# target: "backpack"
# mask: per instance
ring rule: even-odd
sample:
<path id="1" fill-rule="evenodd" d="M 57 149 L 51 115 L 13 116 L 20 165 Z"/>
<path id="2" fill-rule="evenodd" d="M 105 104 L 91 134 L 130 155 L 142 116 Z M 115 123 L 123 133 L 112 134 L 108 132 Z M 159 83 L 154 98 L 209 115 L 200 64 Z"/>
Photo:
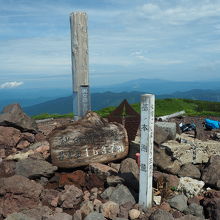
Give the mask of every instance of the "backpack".
<path id="1" fill-rule="evenodd" d="M 219 129 L 220 127 L 220 122 L 218 121 L 207 119 L 205 119 L 205 125 L 206 129 L 210 130 L 215 129 Z"/>

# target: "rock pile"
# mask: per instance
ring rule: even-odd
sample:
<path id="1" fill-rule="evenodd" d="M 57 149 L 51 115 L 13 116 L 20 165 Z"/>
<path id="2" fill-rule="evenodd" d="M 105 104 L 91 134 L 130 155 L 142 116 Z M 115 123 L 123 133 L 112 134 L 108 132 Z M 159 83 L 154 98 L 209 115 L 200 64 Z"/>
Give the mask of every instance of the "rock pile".
<path id="1" fill-rule="evenodd" d="M 111 124 L 98 117 L 95 113 L 90 113 L 80 122 L 71 122 L 54 130 L 50 135 L 45 135 L 35 126 L 31 128 L 23 125 L 16 125 L 15 121 L 9 123 L 9 118 L 3 120 L 0 114 L 0 118 L 3 122 L 0 127 L 0 220 L 89 220 L 103 220 L 107 219 L 118 220 L 134 219 L 165 220 L 199 220 L 206 219 L 215 220 L 220 219 L 220 163 L 220 156 L 217 150 L 218 141 L 206 141 L 197 145 L 198 141 L 185 134 L 175 137 L 175 126 L 167 126 L 158 125 L 155 139 L 154 156 L 154 171 L 153 175 L 154 199 L 153 207 L 146 210 L 138 205 L 139 185 L 139 167 L 135 160 L 129 156 L 125 129 L 117 124 Z M 81 140 L 79 144 L 83 144 L 84 149 L 95 150 L 99 152 L 95 160 L 87 160 L 87 165 L 81 167 L 84 157 L 74 158 L 74 166 L 66 168 L 61 165 L 55 160 L 51 160 L 51 155 L 55 148 L 56 153 L 65 149 L 69 151 L 80 146 L 72 144 L 76 137 Z M 101 136 L 94 135 L 98 142 L 96 147 L 95 140 L 86 142 L 79 130 L 80 126 L 89 137 L 99 129 Z M 125 151 L 102 151 L 102 144 L 107 150 L 113 143 L 117 143 L 124 147 Z M 68 138 L 58 146 L 54 148 L 56 141 L 62 139 L 64 134 L 74 139 Z M 118 139 L 108 141 L 107 136 L 111 139 L 112 135 Z M 107 155 L 108 159 L 104 164 L 102 159 Z M 188 156 L 192 154 L 193 160 L 188 160 Z M 17 109 L 17 106 L 5 109 Z M 182 148 L 183 144 L 191 145 Z M 14 111 L 10 110 L 13 118 Z M 209 159 L 200 160 L 200 157 Z M 201 157 L 201 149 L 204 150 Z M 43 124 L 38 124 L 40 128 Z M 71 158 L 67 158 L 69 163 Z M 140 144 L 136 141 L 136 145 Z"/>

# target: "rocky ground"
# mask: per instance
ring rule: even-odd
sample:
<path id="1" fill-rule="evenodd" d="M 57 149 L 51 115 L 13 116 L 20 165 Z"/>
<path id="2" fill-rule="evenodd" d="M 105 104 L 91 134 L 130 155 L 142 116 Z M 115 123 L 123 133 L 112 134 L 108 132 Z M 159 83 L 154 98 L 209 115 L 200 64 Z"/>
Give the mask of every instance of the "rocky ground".
<path id="1" fill-rule="evenodd" d="M 102 163 L 94 162 L 82 167 L 68 168 L 60 168 L 52 164 L 50 146 L 48 136 L 53 129 L 72 123 L 71 119 L 59 119 L 40 122 L 36 123 L 23 113 L 19 106 L 12 106 L 5 109 L 0 116 L 0 219 L 15 220 L 98 220 L 106 219 L 121 220 L 131 219 L 170 220 L 196 220 L 205 219 L 216 220 L 220 219 L 220 145 L 218 131 L 205 131 L 202 125 L 203 117 L 187 117 L 180 119 L 174 119 L 170 121 L 177 124 L 182 123 L 196 123 L 198 134 L 196 139 L 193 133 L 176 134 L 172 125 L 168 123 L 166 129 L 158 123 L 155 133 L 153 187 L 153 206 L 149 209 L 144 209 L 138 205 L 139 183 L 139 168 L 134 156 L 135 148 L 137 153 L 140 146 L 138 140 L 130 144 L 130 150 L 127 157 L 113 162 Z"/>

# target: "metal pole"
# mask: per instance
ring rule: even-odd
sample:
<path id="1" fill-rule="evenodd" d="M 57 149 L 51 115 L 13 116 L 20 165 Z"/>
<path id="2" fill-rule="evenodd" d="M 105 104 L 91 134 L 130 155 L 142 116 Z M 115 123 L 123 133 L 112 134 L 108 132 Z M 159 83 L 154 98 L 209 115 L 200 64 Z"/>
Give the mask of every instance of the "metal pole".
<path id="1" fill-rule="evenodd" d="M 74 12 L 70 14 L 71 43 L 71 49 L 72 65 L 73 97 L 73 106 L 74 120 L 77 120 L 85 115 L 87 111 L 91 109 L 90 100 L 89 82 L 88 63 L 88 43 L 87 20 L 87 14 L 84 12 Z"/>
<path id="2" fill-rule="evenodd" d="M 141 131 L 140 152 L 140 172 L 139 201 L 139 205 L 140 205 L 144 208 L 150 208 L 152 205 L 152 198 L 153 190 L 152 186 L 153 166 L 153 153 L 154 131 L 154 123 L 155 101 L 155 96 L 151 94 L 145 94 L 141 96 Z"/>

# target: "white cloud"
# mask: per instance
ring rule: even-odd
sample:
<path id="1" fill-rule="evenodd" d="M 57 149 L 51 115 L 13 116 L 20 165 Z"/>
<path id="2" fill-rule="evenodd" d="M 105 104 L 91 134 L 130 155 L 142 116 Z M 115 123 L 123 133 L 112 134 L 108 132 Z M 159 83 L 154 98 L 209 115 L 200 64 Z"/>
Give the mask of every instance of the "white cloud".
<path id="1" fill-rule="evenodd" d="M 7 82 L 0 85 L 0 89 L 9 88 L 13 88 L 18 87 L 24 84 L 22 83 L 24 82 L 19 82 L 15 81 L 13 82 Z"/>
<path id="2" fill-rule="evenodd" d="M 202 0 L 196 4 L 191 2 L 187 3 L 187 1 L 186 0 L 184 4 L 181 4 L 182 0 L 179 4 L 168 7 L 163 7 L 160 5 L 149 3 L 145 4 L 141 7 L 139 9 L 139 14 L 144 17 L 153 20 L 160 20 L 164 23 L 165 22 L 176 25 L 179 24 L 183 24 L 194 21 L 199 19 L 216 16 L 219 16 L 220 12 L 220 2 L 209 2 Z"/>

